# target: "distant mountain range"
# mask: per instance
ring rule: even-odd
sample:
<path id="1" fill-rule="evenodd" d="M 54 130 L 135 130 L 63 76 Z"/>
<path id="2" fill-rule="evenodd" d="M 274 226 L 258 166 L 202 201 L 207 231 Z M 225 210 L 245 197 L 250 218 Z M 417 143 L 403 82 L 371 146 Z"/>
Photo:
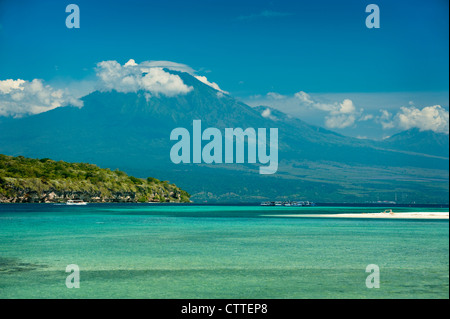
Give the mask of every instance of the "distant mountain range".
<path id="1" fill-rule="evenodd" d="M 381 143 L 385 147 L 395 149 L 439 156 L 445 157 L 449 158 L 449 136 L 446 134 L 440 134 L 429 131 L 421 131 L 418 129 L 411 129 L 392 136 Z"/>
<path id="2" fill-rule="evenodd" d="M 142 91 L 136 93 L 94 92 L 83 98 L 84 108 L 65 107 L 20 119 L 0 121 L 0 153 L 8 155 L 58 159 L 66 161 L 93 163 L 103 167 L 118 168 L 138 177 L 152 176 L 175 183 L 190 193 L 192 201 L 252 201 L 285 199 L 324 202 L 372 202 L 390 200 L 407 203 L 448 203 L 449 159 L 449 136 L 428 131 L 422 132 L 414 129 L 397 134 L 383 141 L 375 141 L 352 138 L 312 125 L 273 109 L 267 112 L 268 107 L 262 106 L 253 108 L 226 94 L 221 93 L 187 73 L 165 70 L 179 76 L 186 85 L 194 87 L 190 93 L 173 97 L 151 96 Z M 173 164 L 169 157 L 170 149 L 175 142 L 169 140 L 170 132 L 178 126 L 192 130 L 192 120 L 202 120 L 202 128 L 213 127 L 221 129 L 228 127 L 278 128 L 280 165 L 277 174 L 264 176 L 258 174 L 258 164 Z"/>

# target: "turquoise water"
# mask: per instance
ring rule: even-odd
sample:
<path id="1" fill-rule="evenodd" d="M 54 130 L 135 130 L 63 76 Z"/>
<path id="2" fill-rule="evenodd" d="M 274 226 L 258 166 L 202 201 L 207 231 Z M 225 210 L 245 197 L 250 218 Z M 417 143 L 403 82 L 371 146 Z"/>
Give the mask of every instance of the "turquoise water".
<path id="1" fill-rule="evenodd" d="M 449 220 L 393 220 L 267 217 L 262 215 L 380 212 L 386 208 L 348 207 L 316 207 L 308 208 L 241 206 L 181 206 L 102 204 L 79 207 L 42 204 L 0 205 L 0 298 L 449 298 Z M 68 264 L 77 264 L 80 268 L 80 289 L 68 289 L 65 285 Z M 365 270 L 370 263 L 380 267 L 380 289 L 368 289 L 365 285 L 367 274 Z M 409 211 L 449 211 L 447 209 L 394 208 L 394 212 Z"/>

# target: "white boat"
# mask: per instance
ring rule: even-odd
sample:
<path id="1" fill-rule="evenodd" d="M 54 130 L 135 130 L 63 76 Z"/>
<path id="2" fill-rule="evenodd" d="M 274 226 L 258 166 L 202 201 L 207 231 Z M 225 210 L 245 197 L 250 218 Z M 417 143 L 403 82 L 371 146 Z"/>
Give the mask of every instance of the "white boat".
<path id="1" fill-rule="evenodd" d="M 276 206 L 295 207 L 305 207 L 316 206 L 314 202 L 304 201 L 275 201 L 277 202 L 271 201 L 265 201 L 267 202 L 263 202 L 259 205 L 264 206 Z"/>
<path id="2" fill-rule="evenodd" d="M 87 203 L 82 200 L 68 200 L 66 203 L 66 205 L 87 205 Z"/>
<path id="3" fill-rule="evenodd" d="M 275 204 L 275 206 L 283 206 L 283 202 L 279 201 L 276 201 Z"/>

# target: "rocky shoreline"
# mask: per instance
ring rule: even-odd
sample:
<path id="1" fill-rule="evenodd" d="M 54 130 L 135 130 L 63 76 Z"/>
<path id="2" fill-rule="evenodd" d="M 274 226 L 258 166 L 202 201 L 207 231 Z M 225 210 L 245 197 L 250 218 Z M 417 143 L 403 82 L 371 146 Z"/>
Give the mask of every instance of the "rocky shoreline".
<path id="1" fill-rule="evenodd" d="M 171 192 L 162 195 L 163 199 L 161 201 L 161 195 L 155 194 L 144 201 L 142 198 L 138 198 L 138 194 L 135 192 L 112 192 L 109 196 L 105 196 L 98 192 L 90 193 L 91 192 L 73 191 L 60 191 L 52 189 L 41 193 L 33 190 L 19 190 L 15 196 L 7 197 L 0 195 L 0 203 L 64 203 L 70 200 L 80 199 L 89 203 L 123 203 L 154 202 L 152 203 L 168 202 L 173 203 L 182 202 L 181 194 L 177 192 Z"/>

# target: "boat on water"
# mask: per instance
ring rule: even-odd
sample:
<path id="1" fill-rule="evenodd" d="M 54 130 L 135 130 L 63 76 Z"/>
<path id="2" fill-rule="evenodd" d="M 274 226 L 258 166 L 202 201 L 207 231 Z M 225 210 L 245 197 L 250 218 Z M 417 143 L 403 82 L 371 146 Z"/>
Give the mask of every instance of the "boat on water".
<path id="1" fill-rule="evenodd" d="M 261 202 L 261 206 L 275 206 L 275 203 L 273 202 L 268 201 L 266 202 Z"/>
<path id="2" fill-rule="evenodd" d="M 276 201 L 278 202 L 275 202 L 275 206 L 283 206 L 284 204 L 284 203 L 280 201 Z"/>
<path id="3" fill-rule="evenodd" d="M 82 200 L 68 200 L 66 203 L 66 205 L 87 205 L 87 203 Z"/>
<path id="4" fill-rule="evenodd" d="M 299 202 L 291 202 L 291 206 L 300 207 L 308 207 L 315 206 L 317 205 L 313 202 L 307 201 L 301 201 Z"/>
<path id="5" fill-rule="evenodd" d="M 261 206 L 276 206 L 295 207 L 308 207 L 315 206 L 317 205 L 313 202 L 307 201 L 264 201 L 266 202 L 261 202 Z"/>

